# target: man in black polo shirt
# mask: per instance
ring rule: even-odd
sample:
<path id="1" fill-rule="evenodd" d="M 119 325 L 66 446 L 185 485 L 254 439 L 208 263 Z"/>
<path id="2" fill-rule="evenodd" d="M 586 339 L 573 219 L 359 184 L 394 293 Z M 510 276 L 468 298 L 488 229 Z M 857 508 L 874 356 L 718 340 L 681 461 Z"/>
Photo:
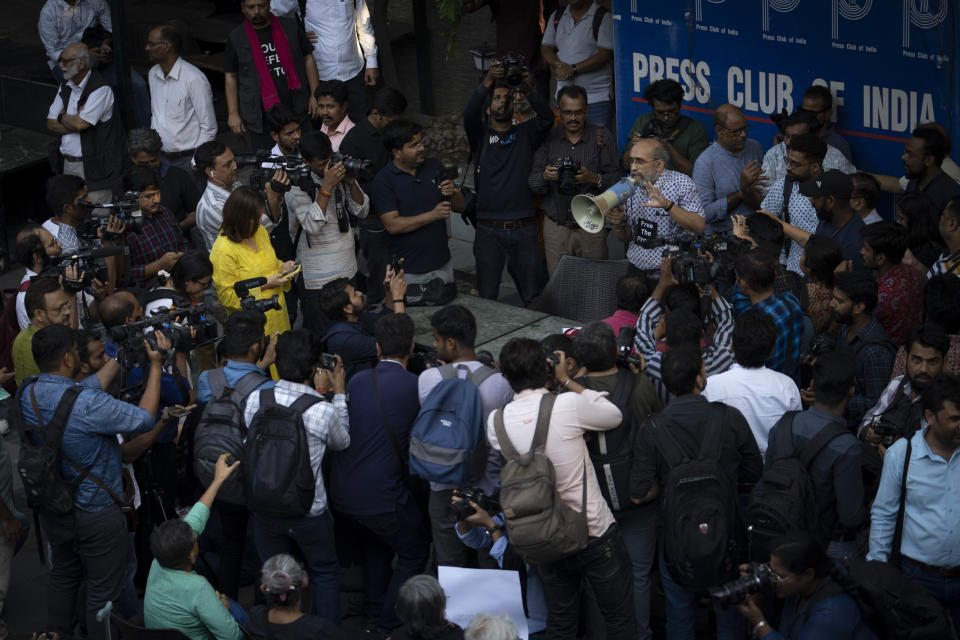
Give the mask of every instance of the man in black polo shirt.
<path id="1" fill-rule="evenodd" d="M 464 198 L 449 179 L 436 183 L 444 168 L 438 160 L 425 158 L 422 126 L 408 120 L 398 119 L 386 125 L 382 132 L 385 146 L 393 158 L 377 174 L 370 186 L 370 194 L 374 211 L 388 234 L 387 249 L 393 259 L 402 260 L 402 267 L 408 284 L 407 297 L 411 305 L 421 302 L 426 291 L 453 284 L 453 269 L 448 242 L 447 219 L 453 209 L 463 210 Z"/>
<path id="2" fill-rule="evenodd" d="M 390 87 L 382 87 L 374 94 L 370 113 L 347 132 L 340 145 L 340 152 L 350 157 L 370 160 L 369 169 L 361 171 L 357 179 L 360 188 L 366 193 L 371 194 L 370 184 L 377 173 L 390 161 L 391 156 L 383 144 L 382 130 L 388 123 L 402 116 L 407 107 L 407 102 L 402 92 Z M 369 217 L 356 219 L 359 230 L 359 246 L 366 262 L 367 281 L 366 286 L 367 303 L 372 306 L 382 304 L 384 296 L 382 284 L 388 259 L 386 232 L 374 209 Z"/>
<path id="3" fill-rule="evenodd" d="M 931 196 L 937 206 L 938 212 L 942 212 L 947 203 L 953 198 L 960 196 L 960 185 L 943 171 L 941 166 L 947 154 L 948 142 L 938 125 L 930 123 L 918 126 L 913 132 L 910 139 L 906 142 L 902 159 L 904 166 L 904 176 L 909 180 L 904 190 L 908 193 L 916 191 L 924 192 Z"/>
<path id="4" fill-rule="evenodd" d="M 494 299 L 498 298 L 501 275 L 505 262 L 524 304 L 531 302 L 545 285 L 547 278 L 539 243 L 532 196 L 527 181 L 533 162 L 534 151 L 543 142 L 555 118 L 548 104 L 529 86 L 524 91 L 536 113 L 535 117 L 513 126 L 513 96 L 517 89 L 504 82 L 505 69 L 499 64 L 494 64 L 471 98 L 464 111 L 464 125 L 476 166 L 477 203 L 476 207 L 477 223 L 474 245 L 478 290 L 482 297 Z M 524 83 L 529 83 L 529 75 L 524 73 Z M 489 117 L 485 123 L 483 116 L 484 110 Z"/>

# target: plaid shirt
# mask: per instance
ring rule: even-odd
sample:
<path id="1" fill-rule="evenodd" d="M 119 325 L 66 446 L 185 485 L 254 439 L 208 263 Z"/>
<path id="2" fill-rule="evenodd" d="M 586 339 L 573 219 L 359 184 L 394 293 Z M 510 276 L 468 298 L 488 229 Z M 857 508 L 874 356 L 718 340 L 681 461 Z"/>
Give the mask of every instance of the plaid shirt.
<path id="1" fill-rule="evenodd" d="M 332 403 L 324 401 L 315 404 L 302 414 L 310 455 L 310 462 L 316 480 L 314 502 L 307 516 L 316 516 L 322 514 L 327 508 L 327 496 L 321 471 L 321 463 L 327 448 L 333 451 L 342 451 L 350 445 L 349 418 L 346 401 L 346 395 L 338 394 L 333 397 Z M 277 403 L 284 406 L 290 406 L 304 394 L 321 396 L 316 390 L 307 385 L 284 380 L 280 380 L 273 389 Z M 260 392 L 256 391 L 248 396 L 244 410 L 245 424 L 250 425 L 260 406 Z"/>
<path id="2" fill-rule="evenodd" d="M 842 325 L 837 340 L 836 347 L 854 350 L 856 371 L 854 396 L 848 406 L 846 415 L 850 428 L 857 429 L 865 412 L 875 405 L 889 381 L 895 357 L 894 347 L 884 329 L 876 319 L 871 318 L 870 322 L 854 336 L 852 340 L 848 340 L 849 325 Z"/>
<path id="3" fill-rule="evenodd" d="M 658 270 L 662 261 L 663 246 L 649 248 L 638 246 L 635 242 L 641 219 L 657 223 L 657 237 L 665 240 L 668 244 L 678 238 L 684 230 L 672 216 L 662 208 L 639 206 L 650 200 L 647 190 L 641 185 L 636 187 L 633 193 L 623 204 L 625 219 L 631 234 L 626 254 L 630 262 L 640 270 Z M 703 206 L 697 187 L 691 178 L 685 174 L 670 170 L 664 170 L 654 184 L 660 191 L 663 196 L 684 210 L 704 216 Z"/>
<path id="4" fill-rule="evenodd" d="M 796 297 L 790 292 L 776 292 L 755 304 L 751 304 L 748 298 L 738 290 L 734 295 L 734 313 L 735 317 L 750 309 L 759 309 L 773 319 L 778 331 L 777 339 L 773 353 L 766 363 L 767 367 L 794 378 L 799 360 L 801 342 L 804 331 L 803 313 L 800 304 Z"/>
<path id="5" fill-rule="evenodd" d="M 661 304 L 652 297 L 647 299 L 640 311 L 637 323 L 637 330 L 634 345 L 636 350 L 642 354 L 647 364 L 646 373 L 652 382 L 664 407 L 669 402 L 669 394 L 661 379 L 661 363 L 664 352 L 658 346 L 654 336 L 654 331 L 664 313 Z M 712 341 L 703 348 L 702 353 L 707 376 L 723 372 L 729 369 L 734 361 L 731 345 L 734 325 L 731 305 L 727 300 L 719 296 L 713 299 L 711 306 L 711 318 L 715 327 Z"/>
<path id="6" fill-rule="evenodd" d="M 161 205 L 152 217 L 142 216 L 143 232 L 136 234 L 128 234 L 127 239 L 130 258 L 130 275 L 132 280 L 137 283 L 143 283 L 145 279 L 144 269 L 146 265 L 159 259 L 167 252 L 183 252 L 189 249 L 188 243 L 174 216 Z"/>

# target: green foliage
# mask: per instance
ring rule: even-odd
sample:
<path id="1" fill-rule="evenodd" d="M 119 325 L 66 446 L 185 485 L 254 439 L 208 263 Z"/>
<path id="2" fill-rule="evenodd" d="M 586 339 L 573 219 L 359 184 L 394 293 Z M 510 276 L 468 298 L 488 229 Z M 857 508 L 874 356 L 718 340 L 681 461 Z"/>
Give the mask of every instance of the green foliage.
<path id="1" fill-rule="evenodd" d="M 463 14 L 463 0 L 435 0 L 439 16 L 442 20 L 449 25 L 441 31 L 446 44 L 446 60 L 457 57 L 459 52 L 457 38 L 457 31 L 461 22 Z"/>

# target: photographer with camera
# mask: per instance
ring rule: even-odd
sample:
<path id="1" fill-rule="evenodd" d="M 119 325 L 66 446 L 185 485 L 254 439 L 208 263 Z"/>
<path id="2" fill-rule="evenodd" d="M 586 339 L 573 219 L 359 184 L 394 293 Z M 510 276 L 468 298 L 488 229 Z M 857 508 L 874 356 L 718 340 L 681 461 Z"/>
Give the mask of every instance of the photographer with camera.
<path id="1" fill-rule="evenodd" d="M 241 186 L 232 193 L 224 204 L 222 227 L 210 253 L 210 260 L 214 267 L 213 279 L 216 285 L 219 302 L 230 315 L 241 309 L 241 301 L 233 285 L 240 281 L 266 277 L 266 282 L 259 286 L 253 296 L 257 300 L 268 300 L 277 292 L 280 309 L 272 308 L 266 311 L 266 336 L 290 330 L 290 317 L 287 311 L 286 300 L 282 293 L 290 288 L 293 274 L 289 273 L 296 264 L 292 261 L 282 262 L 277 258 L 267 230 L 260 222 L 266 205 L 260 195 L 249 186 Z"/>
<path id="2" fill-rule="evenodd" d="M 313 130 L 301 138 L 300 149 L 304 162 L 310 169 L 310 176 L 291 188 L 285 197 L 288 209 L 291 213 L 290 234 L 295 238 L 297 262 L 303 267 L 302 278 L 297 282 L 304 313 L 304 325 L 322 335 L 327 329 L 319 302 L 320 291 L 326 283 L 339 278 L 353 278 L 357 272 L 355 242 L 349 219 L 350 215 L 365 219 L 369 211 L 369 199 L 357 184 L 357 170 L 347 169 L 343 160 L 334 162 L 330 141 L 326 134 Z"/>
<path id="3" fill-rule="evenodd" d="M 139 209 L 142 214 L 141 230 L 126 234 L 123 238 L 129 250 L 129 277 L 136 286 L 148 288 L 155 285 L 157 273 L 162 270 L 169 271 L 177 261 L 189 248 L 189 244 L 173 214 L 161 205 L 162 191 L 162 179 L 158 171 L 148 166 L 135 166 L 124 175 L 124 186 L 127 191 L 139 194 L 138 201 Z"/>
<path id="4" fill-rule="evenodd" d="M 639 115 L 631 128 L 628 139 L 643 138 L 656 138 L 666 147 L 670 154 L 669 163 L 670 168 L 688 175 L 692 174 L 693 166 L 699 156 L 710 144 L 705 127 L 699 120 L 680 114 L 684 96 L 684 87 L 674 79 L 664 78 L 649 84 L 643 92 L 643 98 L 653 111 Z"/>
<path id="5" fill-rule="evenodd" d="M 859 431 L 860 438 L 876 448 L 882 456 L 892 443 L 902 437 L 911 437 L 923 424 L 922 394 L 934 378 L 943 372 L 945 360 L 950 347 L 950 338 L 939 325 L 931 323 L 915 325 L 910 331 L 904 346 L 906 357 L 906 374 L 894 376 L 881 394 L 877 403 L 863 415 Z"/>
<path id="6" fill-rule="evenodd" d="M 621 176 L 615 140 L 610 131 L 599 125 L 586 126 L 586 119 L 589 113 L 586 91 L 578 85 L 567 85 L 558 92 L 558 100 L 560 123 L 552 128 L 545 141 L 534 154 L 533 167 L 528 178 L 528 185 L 534 194 L 541 196 L 540 205 L 546 216 L 544 223 L 544 242 L 548 271 L 552 274 L 562 254 L 595 259 L 607 259 L 607 233 L 592 234 L 581 229 L 570 213 L 570 206 L 573 196 L 580 194 L 596 195 L 614 184 Z"/>
<path id="7" fill-rule="evenodd" d="M 557 90 L 574 83 L 586 88 L 591 111 L 587 121 L 612 130 L 615 126 L 613 97 L 613 21 L 610 12 L 593 0 L 571 0 L 564 9 L 555 10 L 547 21 L 541 45 L 541 53 L 545 62 L 554 69 L 557 79 Z"/>
<path id="8" fill-rule="evenodd" d="M 541 256 L 533 198 L 527 180 L 533 164 L 534 152 L 544 140 L 554 121 L 554 115 L 545 100 L 530 87 L 526 91 L 537 115 L 532 119 L 514 126 L 512 102 L 517 85 L 529 83 L 529 74 L 525 68 L 513 69 L 513 85 L 507 80 L 508 70 L 502 62 L 494 62 L 464 109 L 463 118 L 475 169 L 476 207 L 476 233 L 474 243 L 477 277 L 477 288 L 481 297 L 495 300 L 498 296 L 501 277 L 505 262 L 524 304 L 528 304 L 539 294 L 548 279 Z"/>
<path id="9" fill-rule="evenodd" d="M 663 528 L 660 544 L 659 567 L 666 600 L 666 636 L 672 639 L 694 639 L 697 601 L 702 590 L 735 576 L 737 562 L 744 543 L 738 535 L 737 484 L 752 484 L 760 478 L 763 461 L 749 426 L 739 410 L 706 399 L 702 392 L 708 385 L 708 379 L 699 349 L 686 346 L 672 349 L 663 356 L 662 378 L 672 398 L 661 413 L 647 417 L 634 444 L 629 495 L 638 505 L 660 498 Z M 717 615 L 717 637 L 721 640 L 738 640 L 743 637 L 743 625 L 732 612 Z M 699 458 L 701 466 L 694 468 L 684 462 Z M 688 527 L 698 528 L 696 535 Z"/>
<path id="10" fill-rule="evenodd" d="M 815 535 L 808 532 L 796 531 L 775 540 L 767 565 L 741 565 L 741 581 L 749 580 L 746 592 L 735 590 L 730 603 L 736 602 L 736 610 L 746 619 L 754 637 L 772 640 L 800 640 L 808 638 L 820 640 L 848 640 L 852 638 L 874 637 L 866 629 L 858 603 L 830 576 L 835 563 L 827 554 L 822 543 Z M 766 584 L 772 584 L 777 598 L 785 600 L 776 630 L 766 620 L 763 613 L 752 595 Z"/>

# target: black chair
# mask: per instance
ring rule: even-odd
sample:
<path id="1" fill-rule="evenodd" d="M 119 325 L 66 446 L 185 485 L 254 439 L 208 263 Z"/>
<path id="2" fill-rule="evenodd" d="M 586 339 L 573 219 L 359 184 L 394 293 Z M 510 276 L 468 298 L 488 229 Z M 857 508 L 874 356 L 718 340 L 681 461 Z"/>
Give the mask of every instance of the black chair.
<path id="1" fill-rule="evenodd" d="M 627 260 L 597 260 L 564 255 L 560 260 L 555 271 L 541 294 L 530 304 L 528 308 L 584 323 L 607 318 L 615 312 L 617 307 L 616 292 L 617 281 L 627 273 L 631 263 Z"/>
<path id="2" fill-rule="evenodd" d="M 144 622 L 141 614 L 128 620 L 125 620 L 114 613 L 110 617 L 110 624 L 117 633 L 115 637 L 125 640 L 189 640 L 189 637 L 180 631 L 172 629 L 148 629 L 143 626 Z"/>

